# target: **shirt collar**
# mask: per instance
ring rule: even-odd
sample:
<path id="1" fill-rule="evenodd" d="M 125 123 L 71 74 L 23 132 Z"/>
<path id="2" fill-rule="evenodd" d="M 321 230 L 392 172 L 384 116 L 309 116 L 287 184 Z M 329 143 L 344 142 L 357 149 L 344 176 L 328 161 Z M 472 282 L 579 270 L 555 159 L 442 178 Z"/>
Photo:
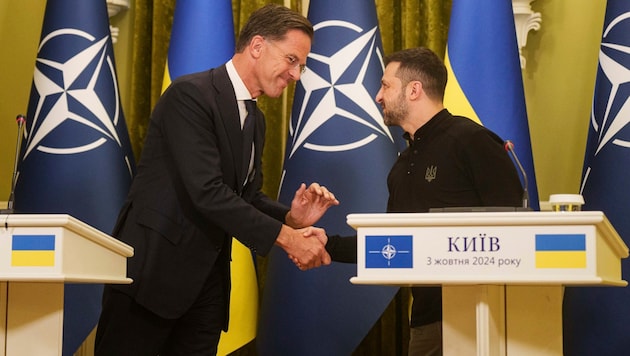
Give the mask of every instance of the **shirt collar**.
<path id="1" fill-rule="evenodd" d="M 413 142 L 418 140 L 429 132 L 431 132 L 432 128 L 436 126 L 444 117 L 451 116 L 446 107 L 436 114 L 416 131 L 414 134 L 414 139 L 412 140 L 410 134 L 406 132 L 403 134 L 403 138 L 408 141 L 409 144 L 412 144 Z"/>
<path id="2" fill-rule="evenodd" d="M 245 100 L 253 100 L 250 94 L 242 80 L 238 74 L 235 68 L 232 60 L 230 59 L 226 64 L 227 73 L 232 83 L 236 98 L 238 101 Z"/>

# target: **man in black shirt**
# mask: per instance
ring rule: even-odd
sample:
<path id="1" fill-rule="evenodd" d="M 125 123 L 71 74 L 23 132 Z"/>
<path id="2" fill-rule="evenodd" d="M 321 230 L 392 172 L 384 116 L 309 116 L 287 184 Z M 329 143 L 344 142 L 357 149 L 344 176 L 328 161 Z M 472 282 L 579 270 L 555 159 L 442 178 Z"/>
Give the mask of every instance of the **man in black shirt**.
<path id="1" fill-rule="evenodd" d="M 516 169 L 504 148 L 502 139 L 490 130 L 465 117 L 451 115 L 444 107 L 443 100 L 447 79 L 447 71 L 441 59 L 427 48 L 414 48 L 397 52 L 385 58 L 385 69 L 376 101 L 382 106 L 385 125 L 402 127 L 409 145 L 401 154 L 390 171 L 387 182 L 389 191 L 387 211 L 394 213 L 427 212 L 432 208 L 494 206 L 518 207 L 522 204 L 523 191 Z M 412 291 L 413 297 L 409 351 L 409 355 L 442 355 L 441 331 L 442 304 L 440 287 L 413 287 Z M 356 262 L 356 237 L 345 238 L 331 235 L 327 247 L 333 260 L 340 262 Z"/>

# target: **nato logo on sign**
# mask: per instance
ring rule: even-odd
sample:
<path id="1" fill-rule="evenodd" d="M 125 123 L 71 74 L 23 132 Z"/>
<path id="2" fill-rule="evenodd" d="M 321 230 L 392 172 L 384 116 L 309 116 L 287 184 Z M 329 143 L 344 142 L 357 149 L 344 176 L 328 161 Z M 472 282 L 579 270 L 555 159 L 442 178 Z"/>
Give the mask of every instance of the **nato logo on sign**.
<path id="1" fill-rule="evenodd" d="M 366 254 L 366 268 L 413 268 L 412 243 L 412 235 L 369 235 L 365 237 L 366 246 L 365 248 Z"/>

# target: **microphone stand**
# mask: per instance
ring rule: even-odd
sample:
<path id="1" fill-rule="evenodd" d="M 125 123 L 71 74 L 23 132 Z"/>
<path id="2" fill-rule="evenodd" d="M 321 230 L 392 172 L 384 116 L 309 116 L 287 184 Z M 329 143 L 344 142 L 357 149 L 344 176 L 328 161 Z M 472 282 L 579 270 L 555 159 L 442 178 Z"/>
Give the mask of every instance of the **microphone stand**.
<path id="1" fill-rule="evenodd" d="M 515 152 L 513 143 L 509 140 L 504 142 L 504 148 L 511 154 L 515 161 L 523 177 L 524 183 L 523 187 L 522 208 L 529 209 L 528 181 L 526 172 L 523 167 Z"/>
<path id="2" fill-rule="evenodd" d="M 20 151 L 21 147 L 23 126 L 25 122 L 25 119 L 23 115 L 19 114 L 16 119 L 18 126 L 18 131 L 16 143 L 16 151 L 14 161 L 14 166 L 11 185 L 11 189 L 9 199 L 7 205 L 7 209 L 0 210 L 0 214 L 11 214 L 15 212 L 13 207 L 15 199 L 15 187 L 17 182 L 18 162 L 19 164 Z"/>

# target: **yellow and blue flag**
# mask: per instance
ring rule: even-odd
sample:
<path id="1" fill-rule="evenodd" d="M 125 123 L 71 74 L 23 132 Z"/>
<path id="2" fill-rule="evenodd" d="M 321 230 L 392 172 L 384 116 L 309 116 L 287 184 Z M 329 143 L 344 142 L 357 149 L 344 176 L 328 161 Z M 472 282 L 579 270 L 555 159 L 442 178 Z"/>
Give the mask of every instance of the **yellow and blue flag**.
<path id="1" fill-rule="evenodd" d="M 599 52 L 599 59 L 583 169 L 581 193 L 585 199 L 584 210 L 598 210 L 604 212 L 626 244 L 630 244 L 630 184 L 630 124 L 630 40 L 630 2 L 626 0 L 608 0 Z M 565 291 L 563 321 L 565 355 L 625 355 L 630 349 L 629 327 L 630 318 L 630 288 L 567 287 Z M 623 276 L 626 280 L 630 275 L 630 260 L 624 258 L 621 262 Z"/>
<path id="2" fill-rule="evenodd" d="M 539 204 L 525 101 L 518 47 L 511 0 L 453 0 L 445 60 L 449 74 L 445 97 L 445 106 L 454 114 L 468 117 L 480 123 L 497 134 L 504 140 L 513 142 L 515 151 L 526 173 L 526 177 L 521 177 L 523 185 L 527 189 L 529 205 L 534 210 L 539 210 Z"/>
<path id="3" fill-rule="evenodd" d="M 374 2 L 362 0 L 319 0 L 310 2 L 308 17 L 314 26 L 315 33 L 305 72 L 296 86 L 279 198 L 281 202 L 289 204 L 299 184 L 303 182 L 318 182 L 333 191 L 342 203 L 332 209 L 316 224 L 325 228 L 328 234 L 357 235 L 346 223 L 346 214 L 351 213 L 385 212 L 388 194 L 386 179 L 388 172 L 404 144 L 401 131 L 392 133 L 384 124 L 380 107 L 375 101 L 383 71 L 383 51 Z M 304 272 L 297 269 L 281 249 L 274 247 L 268 257 L 267 274 L 262 302 L 260 327 L 257 339 L 257 350 L 260 355 L 351 355 L 386 308 L 399 288 L 351 285 L 349 278 L 356 275 L 356 265 L 335 263 L 329 266 Z"/>
<path id="4" fill-rule="evenodd" d="M 11 267 L 53 267 L 55 264 L 55 235 L 13 235 L 11 242 Z"/>
<path id="5" fill-rule="evenodd" d="M 535 262 L 536 268 L 586 268 L 586 238 L 584 234 L 537 234 L 535 237 Z"/>
<path id="6" fill-rule="evenodd" d="M 174 13 L 163 85 L 163 91 L 175 79 L 182 75 L 203 71 L 220 65 L 228 61 L 234 53 L 235 41 L 235 34 L 232 7 L 231 1 L 227 0 L 210 1 L 206 0 L 177 0 Z"/>
<path id="7" fill-rule="evenodd" d="M 235 33 L 231 0 L 210 1 L 206 0 L 177 0 L 175 9 L 163 85 L 164 91 L 172 81 L 183 75 L 206 70 L 219 66 L 228 61 L 234 53 L 235 45 Z M 230 299 L 230 317 L 228 331 L 221 334 L 217 355 L 226 355 L 240 348 L 255 338 L 258 312 L 258 289 L 254 258 L 250 250 L 233 238 L 231 271 L 232 283 Z"/>
<path id="8" fill-rule="evenodd" d="M 119 94 L 107 9 L 104 1 L 47 0 L 28 107 L 25 135 L 21 148 L 21 159 L 15 193 L 15 210 L 20 213 L 63 213 L 71 215 L 104 232 L 111 232 L 128 191 L 135 168 Z M 72 355 L 96 325 L 100 313 L 102 284 L 66 284 L 64 297 L 63 355 Z M 14 238 L 13 262 L 18 263 L 17 257 L 35 245 L 25 243 L 39 241 L 43 252 L 29 251 L 30 255 L 50 255 L 52 238 L 20 238 Z M 23 247 L 21 252 L 14 250 Z"/>

